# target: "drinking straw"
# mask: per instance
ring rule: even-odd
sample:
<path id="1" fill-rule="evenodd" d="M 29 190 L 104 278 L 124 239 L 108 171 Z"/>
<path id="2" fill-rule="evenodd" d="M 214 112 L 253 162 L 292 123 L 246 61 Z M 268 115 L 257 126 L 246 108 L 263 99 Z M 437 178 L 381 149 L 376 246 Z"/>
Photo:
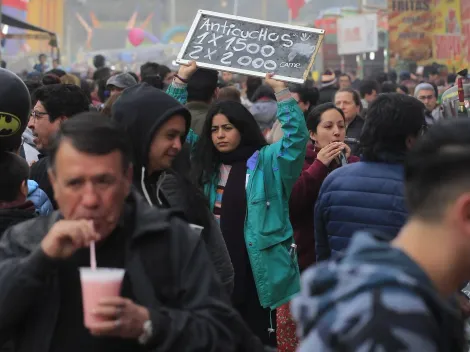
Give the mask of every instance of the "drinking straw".
<path id="1" fill-rule="evenodd" d="M 90 244 L 90 266 L 92 270 L 96 270 L 97 265 L 96 258 L 95 243 L 93 240 Z"/>

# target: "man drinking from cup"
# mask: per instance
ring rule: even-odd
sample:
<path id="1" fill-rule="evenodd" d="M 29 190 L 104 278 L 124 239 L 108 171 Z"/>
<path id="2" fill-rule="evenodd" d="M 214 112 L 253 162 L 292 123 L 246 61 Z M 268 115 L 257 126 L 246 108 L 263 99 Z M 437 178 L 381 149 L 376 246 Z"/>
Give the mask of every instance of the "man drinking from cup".
<path id="1" fill-rule="evenodd" d="M 49 175 L 60 210 L 45 218 L 37 218 L 15 226 L 5 232 L 0 243 L 0 345 L 13 338 L 17 352 L 134 351 L 156 350 L 161 351 L 230 351 L 236 344 L 230 326 L 234 320 L 234 312 L 226 303 L 226 298 L 200 238 L 181 220 L 169 212 L 149 207 L 131 188 L 132 177 L 131 152 L 126 133 L 117 128 L 111 121 L 93 113 L 84 113 L 63 123 L 51 146 Z M 81 285 L 79 269 L 90 266 L 90 247 L 93 242 L 98 269 L 111 268 L 109 273 L 93 269 L 81 278 L 85 284 Z M 112 270 L 126 273 L 117 278 Z M 109 292 L 117 292 L 109 297 Z"/>

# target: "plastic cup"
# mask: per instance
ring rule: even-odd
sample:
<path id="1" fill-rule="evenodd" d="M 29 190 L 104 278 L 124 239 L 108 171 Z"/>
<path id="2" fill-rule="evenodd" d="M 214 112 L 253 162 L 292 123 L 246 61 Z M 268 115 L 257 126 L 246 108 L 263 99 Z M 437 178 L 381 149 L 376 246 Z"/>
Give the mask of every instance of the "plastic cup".
<path id="1" fill-rule="evenodd" d="M 84 267 L 79 269 L 81 282 L 83 306 L 84 322 L 85 327 L 90 328 L 94 323 L 104 321 L 106 320 L 92 314 L 93 310 L 97 308 L 100 299 L 106 297 L 113 297 L 120 296 L 120 293 L 125 270 L 116 268 L 99 268 L 93 269 Z"/>

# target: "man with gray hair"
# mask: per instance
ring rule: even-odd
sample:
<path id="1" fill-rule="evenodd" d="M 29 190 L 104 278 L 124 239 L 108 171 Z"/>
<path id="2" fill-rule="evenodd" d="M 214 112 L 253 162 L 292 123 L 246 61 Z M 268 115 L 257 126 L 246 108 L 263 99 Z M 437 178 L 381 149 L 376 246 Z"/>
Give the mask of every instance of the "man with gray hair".
<path id="1" fill-rule="evenodd" d="M 443 117 L 442 109 L 437 102 L 437 96 L 436 91 L 433 86 L 429 83 L 420 83 L 415 89 L 414 96 L 424 104 L 426 109 L 425 114 L 426 123 L 429 125 L 435 124 L 437 121 Z"/>

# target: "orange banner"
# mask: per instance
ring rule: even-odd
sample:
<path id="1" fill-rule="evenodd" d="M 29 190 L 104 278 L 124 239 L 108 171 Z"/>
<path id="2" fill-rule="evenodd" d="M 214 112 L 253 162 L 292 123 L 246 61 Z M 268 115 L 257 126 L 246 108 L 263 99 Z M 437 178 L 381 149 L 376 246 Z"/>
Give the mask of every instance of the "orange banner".
<path id="1" fill-rule="evenodd" d="M 28 5 L 27 21 L 29 23 L 48 30 L 57 34 L 59 41 L 63 40 L 64 18 L 64 0 L 56 0 L 52 1 L 46 0 L 35 0 L 29 2 Z M 28 44 L 33 52 L 40 53 L 49 53 L 50 47 L 48 41 L 40 40 L 28 40 Z"/>
<path id="2" fill-rule="evenodd" d="M 433 21 L 432 0 L 417 0 L 413 1 L 403 0 L 388 0 L 389 30 L 389 44 L 391 53 L 391 57 L 403 59 L 411 60 L 416 62 L 432 58 L 432 48 L 433 38 L 432 33 Z"/>

